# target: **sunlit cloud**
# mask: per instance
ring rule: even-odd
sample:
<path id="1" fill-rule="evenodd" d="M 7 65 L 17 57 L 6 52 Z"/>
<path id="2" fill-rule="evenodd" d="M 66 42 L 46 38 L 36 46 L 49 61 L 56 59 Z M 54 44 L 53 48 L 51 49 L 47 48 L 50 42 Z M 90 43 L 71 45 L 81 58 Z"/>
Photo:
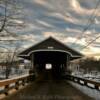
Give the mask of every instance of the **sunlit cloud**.
<path id="1" fill-rule="evenodd" d="M 45 27 L 53 27 L 53 25 L 51 25 L 48 23 L 44 21 L 40 20 L 36 20 L 37 23 L 44 26 Z"/>
<path id="2" fill-rule="evenodd" d="M 90 46 L 86 48 L 81 52 L 88 56 L 92 56 L 95 57 L 96 55 L 96 58 L 100 58 L 100 48 L 95 47 L 91 46 Z"/>
<path id="3" fill-rule="evenodd" d="M 92 47 L 90 47 L 90 50 L 95 53 L 100 53 L 100 48 Z"/>
<path id="4" fill-rule="evenodd" d="M 100 21 L 96 18 L 94 19 L 95 23 L 96 24 L 100 24 Z"/>
<path id="5" fill-rule="evenodd" d="M 69 43 L 76 44 L 84 46 L 86 45 L 86 41 L 85 38 L 83 38 L 79 40 L 76 39 L 78 38 L 72 37 L 67 37 L 62 40 L 66 43 Z M 75 41 L 76 41 L 76 42 L 75 43 Z"/>
<path id="6" fill-rule="evenodd" d="M 45 13 L 49 16 L 50 16 L 54 17 L 59 18 L 67 22 L 76 23 L 80 22 L 79 21 L 79 20 L 73 17 L 67 13 L 67 14 L 60 13 L 54 12 L 52 13 Z"/>
<path id="7" fill-rule="evenodd" d="M 87 31 L 83 34 L 90 35 L 92 34 L 91 31 Z"/>
<path id="8" fill-rule="evenodd" d="M 25 35 L 21 35 L 21 38 L 24 40 L 35 42 L 35 36 L 32 34 L 27 34 Z"/>
<path id="9" fill-rule="evenodd" d="M 0 37 L 0 40 L 16 40 L 16 38 L 9 36 L 11 37 Z"/>
<path id="10" fill-rule="evenodd" d="M 24 46 L 24 44 L 21 46 L 22 50 L 30 47 L 31 46 L 33 45 L 31 44 L 25 44 Z"/>
<path id="11" fill-rule="evenodd" d="M 68 32 L 77 33 L 81 33 L 82 31 L 78 29 L 72 29 L 67 27 L 65 30 Z"/>
<path id="12" fill-rule="evenodd" d="M 80 8 L 80 4 L 79 4 L 78 0 L 70 0 L 70 2 L 75 9 L 76 9 Z"/>
<path id="13" fill-rule="evenodd" d="M 85 46 L 86 44 L 86 39 L 84 38 L 79 39 L 81 40 L 77 40 L 76 44 L 79 44 Z"/>
<path id="14" fill-rule="evenodd" d="M 99 38 L 95 41 L 98 43 L 100 43 L 100 38 Z"/>
<path id="15" fill-rule="evenodd" d="M 35 2 L 39 4 L 44 5 L 47 3 L 45 1 L 47 0 L 34 0 Z"/>
<path id="16" fill-rule="evenodd" d="M 21 20 L 16 20 L 18 19 L 12 21 L 16 22 L 15 23 L 21 24 L 25 23 Z"/>
<path id="17" fill-rule="evenodd" d="M 51 36 L 57 38 L 63 38 L 63 34 L 58 32 L 43 32 L 44 37 L 46 37 L 46 38 Z"/>
<path id="18" fill-rule="evenodd" d="M 80 14 L 91 15 L 95 10 L 96 5 L 97 1 L 94 0 L 94 2 L 92 1 L 91 5 L 93 2 L 94 4 L 95 5 L 93 9 L 86 9 L 84 6 L 84 8 L 80 5 L 82 5 L 80 1 L 81 0 L 70 0 L 71 5 L 72 5 L 74 11 L 75 9 L 76 13 Z M 99 9 L 96 9 L 96 15 L 99 16 L 100 16 Z M 87 1 L 88 3 L 89 0 Z M 86 2 L 86 1 L 85 1 L 85 2 Z"/>
<path id="19" fill-rule="evenodd" d="M 64 42 L 66 43 L 70 42 L 68 43 L 75 43 L 73 42 L 77 39 L 73 37 L 68 37 L 64 39 Z"/>

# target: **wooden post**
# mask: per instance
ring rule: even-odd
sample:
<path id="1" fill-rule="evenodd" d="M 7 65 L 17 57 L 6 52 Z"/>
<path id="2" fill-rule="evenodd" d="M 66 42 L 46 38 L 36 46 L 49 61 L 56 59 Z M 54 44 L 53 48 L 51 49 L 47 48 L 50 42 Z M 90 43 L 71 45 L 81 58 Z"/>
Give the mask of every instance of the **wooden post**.
<path id="1" fill-rule="evenodd" d="M 87 81 L 84 81 L 84 85 L 87 86 L 88 86 L 87 83 Z"/>
<path id="2" fill-rule="evenodd" d="M 34 54 L 32 54 L 31 57 L 31 66 L 33 70 L 34 68 Z"/>
<path id="3" fill-rule="evenodd" d="M 5 95 L 8 95 L 9 87 L 9 85 L 6 85 L 5 88 Z"/>
<path id="4" fill-rule="evenodd" d="M 29 75 L 26 79 L 26 82 L 28 85 L 29 81 Z"/>
<path id="5" fill-rule="evenodd" d="M 69 58 L 67 54 L 66 65 L 66 71 L 68 67 Z"/>
<path id="6" fill-rule="evenodd" d="M 95 85 L 95 89 L 99 90 L 99 86 Z"/>
<path id="7" fill-rule="evenodd" d="M 22 84 L 24 87 L 25 83 L 25 79 L 22 80 Z"/>
<path id="8" fill-rule="evenodd" d="M 69 66 L 70 56 L 68 54 L 67 59 L 67 68 Z"/>
<path id="9" fill-rule="evenodd" d="M 19 82 L 18 80 L 15 84 L 15 89 L 18 90 L 19 88 Z"/>
<path id="10" fill-rule="evenodd" d="M 34 59 L 34 55 L 33 53 L 30 57 L 31 61 L 31 69 L 29 71 L 30 77 L 29 75 L 29 80 L 30 82 L 35 78 L 31 76 L 34 76 L 31 74 L 34 74 L 35 70 Z M 33 79 L 32 80 L 32 78 L 33 78 Z"/>

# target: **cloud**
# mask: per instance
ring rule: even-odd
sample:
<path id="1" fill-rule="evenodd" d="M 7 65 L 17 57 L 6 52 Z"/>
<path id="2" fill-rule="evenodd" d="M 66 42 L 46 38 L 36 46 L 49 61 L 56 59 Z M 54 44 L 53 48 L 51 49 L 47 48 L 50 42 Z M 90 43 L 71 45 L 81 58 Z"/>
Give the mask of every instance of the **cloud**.
<path id="1" fill-rule="evenodd" d="M 34 0 L 35 2 L 42 5 L 46 5 L 46 0 Z"/>
<path id="2" fill-rule="evenodd" d="M 69 33 L 74 33 L 72 34 L 76 33 L 78 33 L 76 34 L 83 32 L 81 30 L 77 29 L 72 29 L 67 27 L 65 30 Z"/>
<path id="3" fill-rule="evenodd" d="M 28 34 L 24 35 L 21 35 L 20 39 L 21 37 L 23 40 L 32 41 L 30 42 L 35 42 L 35 36 L 32 34 Z"/>
<path id="4" fill-rule="evenodd" d="M 41 41 L 41 40 L 50 36 L 52 36 L 56 38 L 67 45 L 71 46 L 73 49 L 82 50 L 81 52 L 82 52 L 87 55 L 87 54 L 91 53 L 95 54 L 95 53 L 100 51 L 99 49 L 100 47 L 100 39 L 98 39 L 86 49 L 84 50 L 80 49 L 84 46 L 89 42 L 99 35 L 100 31 L 100 15 L 99 10 L 100 10 L 99 6 L 96 10 L 96 12 L 95 11 L 96 4 L 98 3 L 98 0 L 22 0 L 20 1 L 23 6 L 23 12 L 25 19 L 26 23 L 26 27 L 19 30 L 19 29 L 13 30 L 13 32 L 16 32 L 19 36 L 19 38 L 22 38 L 28 40 L 21 45 L 26 47 L 29 45 L 33 43 Z M 83 31 L 88 25 L 88 21 L 91 16 L 95 16 L 96 14 L 96 17 L 91 20 L 92 24 L 84 33 Z M 23 23 L 23 21 L 21 20 L 15 20 L 16 23 Z M 77 40 L 77 38 L 79 38 L 77 42 L 73 45 L 71 44 Z M 9 39 L 13 38 L 14 37 L 9 37 Z M 95 13 L 93 15 L 93 12 L 95 12 Z"/>
<path id="5" fill-rule="evenodd" d="M 82 53 L 88 56 L 94 56 L 95 58 L 95 56 L 99 58 L 100 58 L 100 48 L 91 46 L 88 47 L 82 50 Z"/>
<path id="6" fill-rule="evenodd" d="M 51 36 L 58 39 L 59 40 L 67 45 L 69 42 L 70 44 L 75 42 L 77 39 L 76 37 L 72 37 L 68 36 L 65 34 L 60 33 L 56 32 L 43 32 L 44 37 L 46 37 L 46 38 Z M 86 41 L 85 38 L 83 38 L 79 40 L 74 44 L 82 45 L 80 46 L 85 46 L 86 45 Z"/>
<path id="7" fill-rule="evenodd" d="M 86 39 L 84 38 L 79 39 L 81 40 L 77 40 L 77 38 L 73 37 L 68 37 L 62 40 L 66 43 L 70 43 L 79 45 L 84 46 L 86 45 Z M 75 42 L 76 40 L 76 44 Z"/>
<path id="8" fill-rule="evenodd" d="M 91 15 L 95 10 L 96 4 L 97 6 L 98 1 L 94 0 L 95 1 L 92 0 L 90 4 L 90 5 L 94 5 L 93 6 L 91 9 L 87 9 L 87 8 L 82 6 L 82 4 L 86 2 L 86 3 L 91 1 L 89 0 L 83 2 L 80 0 L 70 0 L 71 6 L 73 7 L 73 11 L 74 9 L 76 13 L 79 14 Z M 100 16 L 100 13 L 98 13 L 99 11 L 99 9 L 96 9 L 96 15 L 99 16 Z M 95 14 L 95 13 L 94 12 L 94 14 Z"/>
<path id="9" fill-rule="evenodd" d="M 94 19 L 95 23 L 96 24 L 98 24 L 96 25 L 100 24 L 100 21 L 96 18 Z"/>
<path id="10" fill-rule="evenodd" d="M 79 20 L 73 17 L 68 13 L 67 14 L 63 13 L 55 12 L 51 12 L 53 13 L 46 13 L 47 15 L 53 17 L 61 19 L 67 22 L 74 23 L 79 23 Z"/>
<path id="11" fill-rule="evenodd" d="M 19 24 L 24 24 L 24 21 L 16 19 L 12 20 L 10 20 L 11 23 L 11 21 L 16 23 Z"/>
<path id="12" fill-rule="evenodd" d="M 40 20 L 36 20 L 37 23 L 44 26 L 45 27 L 52 27 L 54 26 L 44 21 Z"/>
<path id="13" fill-rule="evenodd" d="M 43 36 L 46 38 L 51 36 L 57 38 L 58 39 L 62 39 L 65 35 L 61 33 L 57 32 L 43 32 Z"/>
<path id="14" fill-rule="evenodd" d="M 80 4 L 79 4 L 78 0 L 70 0 L 70 4 L 71 4 L 73 8 L 78 9 L 76 8 L 80 8 Z"/>
<path id="15" fill-rule="evenodd" d="M 96 42 L 99 43 L 100 43 L 100 38 L 96 39 Z M 100 36 L 100 33 L 99 33 L 95 36 L 98 37 Z"/>

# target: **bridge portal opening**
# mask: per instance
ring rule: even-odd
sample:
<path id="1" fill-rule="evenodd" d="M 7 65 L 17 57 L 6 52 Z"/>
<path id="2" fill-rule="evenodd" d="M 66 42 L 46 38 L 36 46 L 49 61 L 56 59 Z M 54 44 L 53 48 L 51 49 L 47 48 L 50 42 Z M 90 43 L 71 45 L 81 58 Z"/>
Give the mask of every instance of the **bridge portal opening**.
<path id="1" fill-rule="evenodd" d="M 34 56 L 34 61 L 33 59 L 34 65 L 34 67 L 37 73 L 37 75 L 38 75 L 42 76 L 40 75 L 48 76 L 49 73 L 49 76 L 52 76 L 52 78 L 60 78 L 62 75 L 63 74 L 65 73 L 63 72 L 67 70 L 65 70 L 67 67 L 67 61 L 68 63 L 67 59 L 69 55 L 70 54 L 64 53 L 66 52 L 54 51 L 37 51 L 39 52 L 34 52 L 32 56 Z"/>

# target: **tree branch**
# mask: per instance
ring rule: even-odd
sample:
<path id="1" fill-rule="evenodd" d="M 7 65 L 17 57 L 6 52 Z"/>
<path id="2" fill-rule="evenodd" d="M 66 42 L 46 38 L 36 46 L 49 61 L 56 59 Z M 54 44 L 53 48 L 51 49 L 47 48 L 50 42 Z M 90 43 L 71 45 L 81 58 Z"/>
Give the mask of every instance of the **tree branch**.
<path id="1" fill-rule="evenodd" d="M 7 0 L 5 0 L 5 11 L 3 23 L 0 29 L 0 31 L 1 33 L 4 29 L 6 24 L 7 18 Z"/>

